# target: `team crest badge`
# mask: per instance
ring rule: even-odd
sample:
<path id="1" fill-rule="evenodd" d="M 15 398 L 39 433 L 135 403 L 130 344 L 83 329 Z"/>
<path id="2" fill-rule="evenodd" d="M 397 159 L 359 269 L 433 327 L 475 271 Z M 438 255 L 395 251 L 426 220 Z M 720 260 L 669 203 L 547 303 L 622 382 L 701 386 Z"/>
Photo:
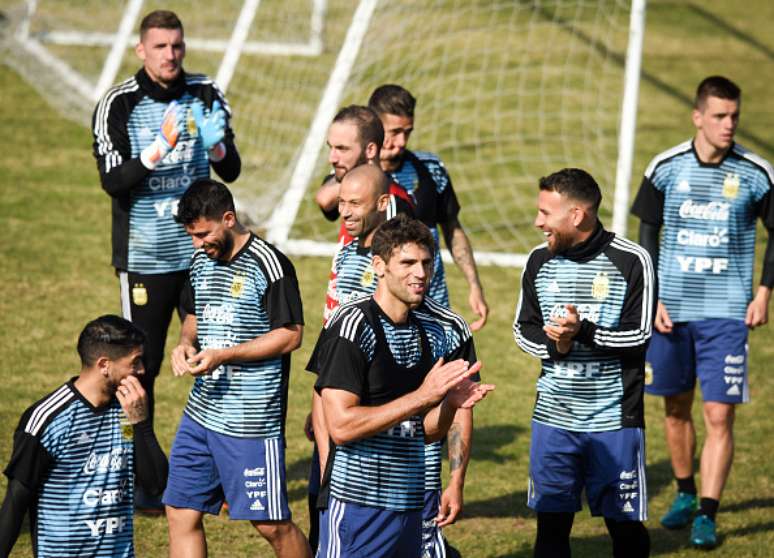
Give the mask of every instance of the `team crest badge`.
<path id="1" fill-rule="evenodd" d="M 128 422 L 125 419 L 121 421 L 121 426 L 122 436 L 124 440 L 129 441 L 133 440 L 134 434 L 133 429 L 133 425 Z"/>
<path id="2" fill-rule="evenodd" d="M 135 305 L 139 306 L 143 306 L 147 304 L 148 300 L 148 296 L 147 291 L 143 284 L 139 283 L 135 283 L 132 289 L 132 298 Z"/>
<path id="3" fill-rule="evenodd" d="M 653 381 L 653 368 L 651 364 L 651 363 L 646 361 L 644 371 L 645 375 L 644 379 L 645 383 L 645 385 L 652 385 Z"/>
<path id="4" fill-rule="evenodd" d="M 603 272 L 599 272 L 592 281 L 591 294 L 594 299 L 601 301 L 607 298 L 609 291 L 609 281 L 607 273 Z"/>
<path id="5" fill-rule="evenodd" d="M 726 199 L 735 199 L 738 195 L 740 180 L 739 175 L 734 173 L 727 173 L 723 183 L 723 187 L 722 194 Z"/>
<path id="6" fill-rule="evenodd" d="M 374 282 L 374 278 L 375 276 L 373 268 L 370 263 L 364 271 L 360 282 L 362 287 L 370 287 Z"/>
<path id="7" fill-rule="evenodd" d="M 245 281 L 245 275 L 235 275 L 231 284 L 230 293 L 233 298 L 239 298 L 242 294 L 244 289 Z"/>

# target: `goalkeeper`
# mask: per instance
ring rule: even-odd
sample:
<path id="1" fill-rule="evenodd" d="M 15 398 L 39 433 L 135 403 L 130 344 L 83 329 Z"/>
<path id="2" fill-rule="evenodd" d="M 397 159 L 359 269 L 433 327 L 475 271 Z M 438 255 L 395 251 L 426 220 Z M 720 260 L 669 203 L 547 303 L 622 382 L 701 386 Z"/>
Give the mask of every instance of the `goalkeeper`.
<path id="1" fill-rule="evenodd" d="M 112 263 L 118 274 L 123 315 L 147 333 L 144 355 L 146 374 L 140 378 L 148 395 L 151 418 L 153 411 L 153 384 L 161 365 L 168 326 L 175 308 L 182 319 L 180 297 L 194 247 L 182 226 L 174 221 L 178 200 L 194 180 L 210 177 L 210 164 L 224 181 L 233 182 L 240 174 L 241 162 L 229 124 L 230 110 L 224 97 L 212 80 L 202 74 L 187 74 L 182 67 L 185 51 L 183 24 L 172 11 L 154 11 L 143 17 L 136 53 L 144 64 L 134 76 L 110 89 L 99 102 L 93 114 L 93 148 L 103 189 L 110 195 L 112 203 Z M 162 510 L 160 503 L 144 503 L 140 494 L 137 507 Z"/>

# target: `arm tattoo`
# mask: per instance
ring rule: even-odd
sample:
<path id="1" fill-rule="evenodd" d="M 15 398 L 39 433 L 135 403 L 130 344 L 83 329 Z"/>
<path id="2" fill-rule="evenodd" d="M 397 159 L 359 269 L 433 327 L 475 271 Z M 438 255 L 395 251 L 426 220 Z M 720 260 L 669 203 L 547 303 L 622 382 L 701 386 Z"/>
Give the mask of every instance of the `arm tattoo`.
<path id="1" fill-rule="evenodd" d="M 449 457 L 450 473 L 460 468 L 463 463 L 463 457 L 465 453 L 465 444 L 462 438 L 459 426 L 453 423 L 448 432 L 448 441 Z"/>

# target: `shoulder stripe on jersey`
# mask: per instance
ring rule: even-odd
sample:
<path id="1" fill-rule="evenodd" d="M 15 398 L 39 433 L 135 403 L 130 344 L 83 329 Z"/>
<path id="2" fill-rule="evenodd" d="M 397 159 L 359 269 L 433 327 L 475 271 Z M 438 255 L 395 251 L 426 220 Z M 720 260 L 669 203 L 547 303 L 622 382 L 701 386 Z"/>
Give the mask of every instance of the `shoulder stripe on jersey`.
<path id="1" fill-rule="evenodd" d="M 334 324 L 354 306 L 372 295 L 363 294 L 362 295 L 334 308 L 328 319 L 324 325 L 324 329 L 329 329 Z"/>
<path id="2" fill-rule="evenodd" d="M 389 198 L 389 202 L 386 213 L 386 219 L 389 220 L 397 215 L 397 211 L 395 195 L 390 194 Z"/>
<path id="3" fill-rule="evenodd" d="M 462 335 L 462 340 L 465 341 L 470 338 L 472 334 L 466 321 L 460 316 L 429 297 L 425 297 L 424 302 L 428 310 L 443 317 L 452 322 L 456 325 Z"/>
<path id="4" fill-rule="evenodd" d="M 358 328 L 360 323 L 364 318 L 364 314 L 358 310 L 351 313 L 344 317 L 340 330 L 340 336 L 350 341 L 355 342 Z"/>
<path id="5" fill-rule="evenodd" d="M 67 385 L 63 385 L 38 405 L 33 412 L 25 427 L 25 432 L 36 436 L 50 415 L 56 411 L 75 396 Z"/>
<path id="6" fill-rule="evenodd" d="M 738 144 L 734 144 L 734 152 L 745 159 L 751 162 L 765 172 L 768 178 L 771 188 L 774 188 L 774 169 L 770 163 L 766 160 L 742 146 Z"/>
<path id="7" fill-rule="evenodd" d="M 657 155 L 652 159 L 645 171 L 645 176 L 649 179 L 651 178 L 656 168 L 662 163 L 671 158 L 691 150 L 692 140 L 688 140 Z"/>
<path id="8" fill-rule="evenodd" d="M 270 248 L 256 237 L 254 242 L 250 246 L 250 251 L 257 255 L 264 265 L 269 275 L 270 282 L 275 282 L 284 276 L 284 272 L 277 256 Z"/>
<path id="9" fill-rule="evenodd" d="M 134 77 L 132 77 L 108 91 L 103 97 L 98 106 L 93 130 L 97 144 L 97 151 L 100 156 L 107 156 L 105 163 L 105 172 L 107 173 L 112 168 L 121 164 L 122 159 L 119 153 L 113 152 L 113 145 L 108 130 L 108 119 L 112 102 L 120 95 L 138 90 L 139 86 Z"/>
<path id="10" fill-rule="evenodd" d="M 620 347 L 635 346 L 641 344 L 651 336 L 653 318 L 652 314 L 654 290 L 654 273 L 651 260 L 645 249 L 630 240 L 622 238 L 616 235 L 611 243 L 612 246 L 623 251 L 635 254 L 638 258 L 642 267 L 643 281 L 643 292 L 640 324 L 638 329 L 625 331 L 611 331 L 597 330 L 594 336 L 594 342 L 603 346 Z"/>

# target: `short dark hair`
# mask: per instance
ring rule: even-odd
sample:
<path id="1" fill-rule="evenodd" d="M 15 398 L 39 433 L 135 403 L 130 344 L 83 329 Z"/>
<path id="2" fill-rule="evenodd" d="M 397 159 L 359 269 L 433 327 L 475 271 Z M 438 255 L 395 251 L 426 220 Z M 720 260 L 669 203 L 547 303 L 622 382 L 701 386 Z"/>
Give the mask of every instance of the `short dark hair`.
<path id="1" fill-rule="evenodd" d="M 406 244 L 413 243 L 426 248 L 433 258 L 435 251 L 435 242 L 427 225 L 402 213 L 380 225 L 377 229 L 372 240 L 372 253 L 381 257 L 385 262 L 389 262 L 394 249 Z"/>
<path id="2" fill-rule="evenodd" d="M 211 179 L 197 179 L 188 189 L 180 199 L 175 220 L 182 225 L 189 225 L 201 218 L 212 220 L 220 220 L 227 211 L 236 212 L 232 194 L 224 184 Z"/>
<path id="3" fill-rule="evenodd" d="M 393 84 L 385 84 L 376 88 L 371 95 L 368 102 L 369 107 L 379 115 L 386 114 L 390 114 L 413 118 L 416 100 L 409 91 L 399 85 Z"/>
<path id="4" fill-rule="evenodd" d="M 594 212 L 598 212 L 602 197 L 599 186 L 592 176 L 587 172 L 581 169 L 575 168 L 565 168 L 540 179 L 539 184 L 539 190 L 554 191 L 568 198 L 587 203 L 593 208 Z"/>
<path id="5" fill-rule="evenodd" d="M 152 28 L 171 29 L 180 29 L 181 33 L 184 32 L 182 22 L 174 12 L 166 10 L 156 10 L 147 14 L 142 20 L 140 26 L 140 39 L 144 38 L 147 31 Z"/>
<path id="6" fill-rule="evenodd" d="M 738 101 L 741 96 L 741 89 L 732 81 L 722 76 L 711 76 L 704 79 L 697 88 L 694 104 L 694 108 L 701 110 L 704 108 L 707 98 L 711 96 L 723 99 Z"/>
<path id="7" fill-rule="evenodd" d="M 83 367 L 93 366 L 99 358 L 104 356 L 112 360 L 122 358 L 145 343 L 146 337 L 145 333 L 129 321 L 116 315 L 103 315 L 87 324 L 79 336 L 77 349 Z"/>
<path id="8" fill-rule="evenodd" d="M 377 147 L 377 153 L 382 147 L 384 140 L 384 129 L 378 115 L 370 108 L 366 106 L 356 105 L 349 105 L 339 110 L 332 122 L 351 122 L 356 126 L 358 133 L 358 139 L 361 149 L 365 149 L 369 143 L 374 143 Z"/>

